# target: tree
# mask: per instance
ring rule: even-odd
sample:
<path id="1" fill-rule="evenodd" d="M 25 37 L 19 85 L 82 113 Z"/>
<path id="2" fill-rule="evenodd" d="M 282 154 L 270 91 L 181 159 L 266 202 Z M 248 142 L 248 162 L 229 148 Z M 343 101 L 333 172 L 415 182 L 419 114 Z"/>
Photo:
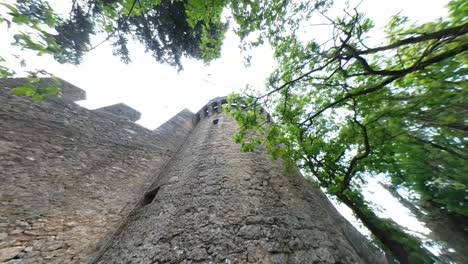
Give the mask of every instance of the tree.
<path id="1" fill-rule="evenodd" d="M 174 66 L 182 70 L 181 57 L 186 56 L 207 62 L 219 57 L 224 34 L 227 29 L 227 23 L 221 21 L 222 6 L 212 8 L 202 16 L 196 13 L 197 8 L 210 7 L 210 1 L 131 0 L 106 0 L 72 1 L 71 9 L 67 16 L 59 15 L 48 2 L 40 0 L 17 1 L 14 5 L 1 4 L 8 9 L 7 14 L 0 18 L 0 22 L 27 27 L 28 31 L 18 33 L 14 35 L 15 44 L 27 49 L 35 50 L 40 54 L 52 54 L 57 62 L 79 64 L 84 54 L 106 41 L 111 41 L 114 48 L 114 54 L 120 56 L 123 62 L 129 63 L 130 59 L 127 44 L 129 36 L 144 44 L 146 49 L 157 61 Z M 101 42 L 95 45 L 91 45 L 91 35 L 97 33 L 104 33 L 108 36 Z"/>
<path id="2" fill-rule="evenodd" d="M 323 16 L 332 28 L 332 38 L 323 45 L 314 40 L 300 41 L 296 31 L 264 31 L 264 38 L 272 44 L 279 67 L 272 75 L 268 84 L 270 90 L 264 94 L 248 93 L 230 98 L 234 105 L 242 104 L 251 111 L 240 111 L 230 108 L 231 115 L 241 123 L 241 129 L 235 138 L 247 150 L 253 150 L 256 144 L 265 143 L 272 155 L 287 158 L 298 164 L 331 194 L 350 207 L 355 214 L 381 243 L 402 263 L 428 263 L 434 257 L 424 250 L 418 240 L 407 234 L 389 220 L 378 218 L 360 193 L 360 188 L 366 177 L 381 173 L 388 175 L 395 185 L 403 185 L 417 191 L 423 199 L 438 207 L 446 209 L 447 213 L 468 216 L 466 209 L 467 136 L 466 125 L 467 74 L 466 59 L 468 23 L 465 15 L 468 6 L 462 1 L 452 1 L 449 5 L 450 17 L 421 25 L 409 25 L 407 18 L 394 16 L 387 28 L 387 44 L 375 45 L 367 34 L 372 27 L 372 22 L 356 10 L 352 13 L 348 12 L 336 19 L 329 19 L 325 9 L 319 7 L 316 12 Z M 265 116 L 261 114 L 261 107 L 269 110 L 275 123 L 268 123 Z M 291 23 L 297 25 L 297 19 Z"/>
<path id="3" fill-rule="evenodd" d="M 168 64 L 175 67 L 180 71 L 183 67 L 181 61 L 182 57 L 188 57 L 208 62 L 219 57 L 224 35 L 228 26 L 227 22 L 222 22 L 221 15 L 224 5 L 222 1 L 217 1 L 215 5 L 211 5 L 213 1 L 201 1 L 195 0 L 181 1 L 159 0 L 104 0 L 72 1 L 69 14 L 59 15 L 48 2 L 40 0 L 24 0 L 11 5 L 5 3 L 1 4 L 8 11 L 4 14 L 0 13 L 0 24 L 5 23 L 9 26 L 15 25 L 15 30 L 22 29 L 14 35 L 14 44 L 25 49 L 36 51 L 38 55 L 47 54 L 53 56 L 55 60 L 61 63 L 79 64 L 86 53 L 96 48 L 105 42 L 111 41 L 114 49 L 113 53 L 121 58 L 124 63 L 130 63 L 130 52 L 127 45 L 129 36 L 143 44 L 147 51 L 159 62 Z M 38 71 L 28 71 L 30 82 L 24 85 L 11 89 L 13 93 L 40 99 L 59 92 L 58 87 L 49 87 L 44 89 L 36 85 L 38 76 L 52 76 L 42 69 Z M 5 61 L 0 55 L 0 79 L 14 75 L 14 71 L 2 65 Z M 91 45 L 91 36 L 97 33 L 108 36 L 97 44 Z M 21 64 L 26 64 L 24 59 Z M 198 12 L 203 9 L 203 13 Z"/>

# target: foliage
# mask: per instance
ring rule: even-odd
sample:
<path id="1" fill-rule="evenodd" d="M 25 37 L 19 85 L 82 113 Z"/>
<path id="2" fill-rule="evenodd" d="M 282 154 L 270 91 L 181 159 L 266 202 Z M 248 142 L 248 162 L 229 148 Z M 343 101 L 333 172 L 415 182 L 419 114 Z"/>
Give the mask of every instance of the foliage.
<path id="1" fill-rule="evenodd" d="M 272 44 L 279 66 L 268 81 L 269 92 L 262 94 L 248 93 L 231 97 L 231 103 L 243 104 L 252 111 L 241 111 L 230 108 L 231 114 L 240 124 L 241 128 L 235 137 L 245 151 L 252 150 L 257 144 L 264 143 L 273 156 L 289 159 L 300 166 L 304 172 L 311 175 L 331 194 L 335 195 L 353 209 L 355 213 L 371 230 L 396 255 L 400 262 L 428 263 L 427 252 L 423 252 L 413 238 L 400 232 L 401 239 L 390 239 L 397 229 L 388 229 L 383 220 L 375 218 L 356 194 L 367 177 L 381 173 L 388 175 L 396 185 L 405 185 L 419 192 L 422 197 L 453 213 L 468 216 L 466 209 L 467 163 L 467 100 L 467 39 L 468 25 L 466 19 L 467 6 L 464 1 L 456 0 L 449 3 L 450 17 L 419 25 L 409 23 L 406 17 L 394 16 L 386 28 L 387 39 L 385 44 L 375 44 L 368 34 L 372 29 L 374 23 L 356 10 L 335 19 L 330 19 L 327 14 L 327 5 L 314 6 L 316 14 L 323 16 L 332 33 L 331 39 L 322 43 L 315 40 L 302 40 L 295 30 L 278 32 L 265 30 L 255 22 L 245 21 L 247 33 L 253 27 L 264 32 L 261 36 Z M 269 110 L 275 123 L 267 123 L 258 108 Z M 287 21 L 296 27 L 300 20 Z M 264 20 L 271 14 L 258 14 Z"/>
<path id="2" fill-rule="evenodd" d="M 26 96 L 30 97 L 35 100 L 41 100 L 47 97 L 60 94 L 61 91 L 59 87 L 60 83 L 59 79 L 55 78 L 47 72 L 41 71 L 37 71 L 35 72 L 29 72 L 29 78 L 27 78 L 27 82 L 22 83 L 20 86 L 14 87 L 10 90 L 13 94 Z M 52 82 L 47 85 L 41 85 L 41 78 L 39 75 L 43 76 L 48 75 L 52 77 Z"/>
<path id="3" fill-rule="evenodd" d="M 373 234 L 375 242 L 388 252 L 392 252 L 402 250 L 394 245 L 404 245 L 406 252 L 397 254 L 398 260 L 403 263 L 431 263 L 438 259 L 425 249 L 422 246 L 421 241 L 414 237 L 405 233 L 402 228 L 392 220 L 378 217 L 365 200 L 358 190 L 349 190 L 344 194 L 338 194 L 337 197 L 355 212 L 355 213 L 366 225 Z M 378 240 L 383 238 L 376 235 L 380 232 L 382 232 L 386 235 L 384 240 Z M 406 253 L 407 255 L 402 258 Z"/>
<path id="4" fill-rule="evenodd" d="M 226 2 L 222 1 L 180 0 L 176 1 L 166 0 L 104 0 L 72 1 L 69 13 L 60 16 L 47 1 L 39 0 L 16 1 L 13 5 L 5 3 L 0 4 L 7 11 L 0 14 L 0 25 L 5 24 L 9 27 L 15 25 L 14 44 L 24 49 L 35 51 L 39 55 L 51 54 L 58 63 L 66 63 L 79 64 L 86 53 L 96 48 L 105 42 L 110 41 L 114 49 L 113 54 L 119 56 L 123 62 L 130 63 L 130 58 L 127 38 L 131 37 L 143 44 L 146 49 L 157 61 L 171 65 L 182 71 L 181 60 L 183 56 L 202 60 L 207 63 L 219 57 L 224 35 L 227 29 L 227 22 L 223 22 L 221 15 Z M 27 85 L 14 88 L 12 93 L 30 96 L 36 99 L 43 99 L 46 95 L 57 93 L 58 87 L 45 88 L 37 86 L 37 73 L 29 72 L 30 81 Z M 4 59 L 0 56 L 0 78 L 10 77 L 16 74 L 6 64 Z M 92 46 L 92 35 L 98 33 L 108 35 L 104 40 Z M 22 66 L 26 63 L 23 59 Z"/>
<path id="5" fill-rule="evenodd" d="M 0 18 L 0 22 L 22 26 L 28 30 L 14 34 L 15 44 L 27 49 L 37 51 L 39 55 L 50 54 L 60 63 L 68 63 L 79 64 L 86 53 L 107 41 L 111 41 L 114 48 L 114 54 L 119 55 L 124 62 L 130 62 L 128 43 L 128 38 L 133 37 L 144 45 L 147 51 L 153 55 L 157 61 L 175 66 L 182 70 L 181 57 L 186 56 L 208 62 L 220 56 L 220 51 L 224 34 L 227 29 L 227 24 L 221 20 L 221 13 L 224 6 L 223 2 L 207 11 L 204 16 L 200 16 L 198 9 L 205 6 L 209 7 L 209 2 L 197 0 L 180 1 L 162 0 L 107 0 L 73 1 L 68 17 L 59 15 L 48 2 L 40 0 L 17 1 L 14 5 L 1 4 L 9 10 L 7 14 Z M 96 33 L 107 33 L 107 39 L 95 45 L 91 45 L 91 36 Z"/>
<path id="6" fill-rule="evenodd" d="M 14 73 L 8 67 L 1 65 L 6 62 L 4 58 L 0 56 L 0 79 L 2 78 L 6 78 L 12 76 Z"/>

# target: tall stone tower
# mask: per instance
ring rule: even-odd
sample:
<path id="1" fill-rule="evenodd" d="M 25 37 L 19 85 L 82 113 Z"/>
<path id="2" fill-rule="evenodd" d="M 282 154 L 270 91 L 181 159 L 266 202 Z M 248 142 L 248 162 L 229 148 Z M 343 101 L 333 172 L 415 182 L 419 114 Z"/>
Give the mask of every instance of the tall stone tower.
<path id="1" fill-rule="evenodd" d="M 12 95 L 0 87 L 0 180 L 3 186 L 0 195 L 0 262 L 12 263 L 385 263 L 384 258 L 369 247 L 367 240 L 340 216 L 321 191 L 311 186 L 298 172 L 286 173 L 282 161 L 270 159 L 263 148 L 251 153 L 242 153 L 232 139 L 238 125 L 222 113 L 221 105 L 227 102 L 223 97 L 212 100 L 196 114 L 184 110 L 155 131 L 149 131 L 132 122 L 140 117 L 137 112 L 122 104 L 91 111 L 78 106 L 66 98 L 57 98 L 39 102 Z"/>

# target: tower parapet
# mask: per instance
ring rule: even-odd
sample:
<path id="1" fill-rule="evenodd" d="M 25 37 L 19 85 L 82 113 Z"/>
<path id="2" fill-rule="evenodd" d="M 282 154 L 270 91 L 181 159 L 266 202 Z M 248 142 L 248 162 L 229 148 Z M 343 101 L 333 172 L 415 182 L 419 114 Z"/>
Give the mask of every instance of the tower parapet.
<path id="1" fill-rule="evenodd" d="M 58 95 L 50 95 L 51 98 L 55 98 L 64 99 L 67 101 L 75 102 L 79 101 L 86 100 L 86 91 L 60 78 L 56 77 L 50 77 L 48 78 L 41 78 L 38 82 L 34 84 L 38 87 L 46 87 L 51 86 L 60 88 L 60 91 Z M 133 122 L 135 122 L 139 120 L 141 116 L 140 112 L 127 105 L 123 103 L 117 103 L 117 104 L 106 106 L 94 110 L 96 111 L 103 112 L 117 116 L 123 117 Z M 30 82 L 30 78 L 5 78 L 0 80 L 0 89 L 5 89 L 9 90 L 15 88 L 20 87 Z"/>
<path id="2" fill-rule="evenodd" d="M 194 116 L 193 120 L 194 124 L 196 124 L 202 119 L 213 115 L 214 114 L 218 114 L 223 112 L 222 106 L 228 104 L 227 97 L 225 96 L 221 96 L 223 97 L 217 97 L 211 100 L 197 112 Z M 247 105 L 243 103 L 242 102 L 235 103 L 231 103 L 231 107 L 238 109 L 243 109 L 243 110 L 247 109 Z M 268 112 L 261 108 L 260 110 L 260 114 L 265 114 L 268 121 L 268 123 L 271 119 L 271 117 Z"/>
<path id="3" fill-rule="evenodd" d="M 196 124 L 202 119 L 210 116 L 214 114 L 215 113 L 222 113 L 222 105 L 227 104 L 227 98 L 225 97 L 217 97 L 211 100 L 197 112 L 194 116 L 193 123 Z"/>

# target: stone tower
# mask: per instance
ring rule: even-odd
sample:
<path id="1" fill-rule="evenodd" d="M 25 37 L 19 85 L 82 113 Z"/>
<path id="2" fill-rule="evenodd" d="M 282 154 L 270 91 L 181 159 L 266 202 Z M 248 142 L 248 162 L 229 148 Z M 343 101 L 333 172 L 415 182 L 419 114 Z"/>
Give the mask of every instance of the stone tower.
<path id="1" fill-rule="evenodd" d="M 221 105 L 226 102 L 224 98 L 215 98 L 194 115 L 186 109 L 152 132 L 133 123 L 140 116 L 136 111 L 122 104 L 95 110 L 81 108 L 65 96 L 37 102 L 7 93 L 12 81 L 2 81 L 0 85 L 0 157 L 0 262 L 12 263 L 385 263 L 383 257 L 369 246 L 365 238 L 340 216 L 321 191 L 312 187 L 299 173 L 286 173 L 282 161 L 272 161 L 262 148 L 252 153 L 241 153 L 239 147 L 231 139 L 238 126 L 221 112 Z"/>

